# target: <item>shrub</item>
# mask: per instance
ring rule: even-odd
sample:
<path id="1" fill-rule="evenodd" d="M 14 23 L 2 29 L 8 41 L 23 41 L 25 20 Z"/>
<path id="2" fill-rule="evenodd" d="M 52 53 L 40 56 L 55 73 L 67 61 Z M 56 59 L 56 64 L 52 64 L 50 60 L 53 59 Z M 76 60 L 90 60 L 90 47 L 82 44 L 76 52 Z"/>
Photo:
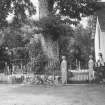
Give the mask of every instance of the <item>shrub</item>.
<path id="1" fill-rule="evenodd" d="M 105 66 L 99 66 L 101 67 L 96 67 L 94 68 L 95 72 L 96 82 L 104 81 L 102 80 L 105 79 Z"/>

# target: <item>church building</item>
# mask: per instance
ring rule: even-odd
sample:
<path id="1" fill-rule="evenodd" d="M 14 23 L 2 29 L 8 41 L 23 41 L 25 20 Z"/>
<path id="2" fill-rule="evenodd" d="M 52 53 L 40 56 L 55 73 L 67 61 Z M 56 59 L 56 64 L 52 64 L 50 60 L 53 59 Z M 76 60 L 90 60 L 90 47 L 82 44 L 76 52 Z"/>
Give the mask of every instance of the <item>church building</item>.
<path id="1" fill-rule="evenodd" d="M 93 24 L 94 24 L 93 29 L 94 27 L 93 32 L 94 30 L 92 37 L 93 35 L 94 43 L 95 52 L 95 56 L 96 62 L 99 58 L 99 53 L 101 53 L 103 57 L 105 63 L 105 7 L 103 8 L 98 10 L 95 14 L 96 15 L 92 17 L 94 17 L 93 20 L 94 21 Z M 105 2 L 100 3 L 105 6 Z"/>

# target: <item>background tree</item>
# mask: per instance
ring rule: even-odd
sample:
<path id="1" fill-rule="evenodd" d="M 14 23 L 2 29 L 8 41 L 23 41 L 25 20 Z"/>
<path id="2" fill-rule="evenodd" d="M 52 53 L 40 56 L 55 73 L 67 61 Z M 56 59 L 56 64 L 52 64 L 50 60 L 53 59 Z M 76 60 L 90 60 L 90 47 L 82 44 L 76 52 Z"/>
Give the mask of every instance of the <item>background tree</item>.
<path id="1" fill-rule="evenodd" d="M 45 43 L 44 49 L 46 47 L 46 55 L 50 55 L 49 56 L 51 59 L 51 54 L 53 55 L 52 58 L 55 59 L 56 59 L 57 56 L 56 56 L 58 52 L 54 52 L 57 51 L 54 49 L 58 49 L 57 45 L 59 45 L 53 41 L 52 38 L 53 35 L 56 36 L 55 39 L 59 39 L 61 29 L 62 30 L 63 29 L 59 27 L 62 23 L 65 24 L 74 24 L 76 21 L 76 23 L 80 20 L 82 16 L 86 16 L 92 14 L 97 8 L 97 2 L 93 0 L 89 1 L 88 0 L 84 1 L 85 0 L 81 1 L 75 0 L 76 1 L 68 0 L 39 0 L 39 4 L 40 16 L 44 14 L 45 15 L 41 17 L 44 19 L 45 17 L 47 21 L 42 21 L 42 23 L 47 23 L 40 27 L 36 26 L 39 28 L 42 28 L 43 32 L 48 32 L 49 34 L 47 38 L 46 37 L 42 35 L 45 38 L 46 45 Z M 33 15 L 36 11 L 35 12 L 35 7 L 33 5 L 30 1 L 31 0 L 1 0 L 0 3 L 1 12 L 0 13 L 0 24 L 1 28 L 6 27 L 6 26 L 19 28 L 26 24 L 28 22 L 28 18 Z M 13 13 L 14 15 L 13 21 L 9 24 L 8 25 L 7 18 L 10 13 Z M 51 16 L 54 16 L 55 20 L 51 19 L 52 22 L 55 22 L 53 23 L 49 23 Z M 43 13 L 43 9 L 46 9 L 46 12 Z M 62 16 L 67 17 L 62 19 Z M 60 30 L 58 33 L 57 29 Z M 74 21 L 70 20 L 73 19 L 74 19 Z M 41 6 L 43 7 L 45 8 L 41 8 Z M 56 5 L 56 6 L 53 5 L 57 4 Z M 50 53 L 48 52 L 49 50 L 50 52 Z M 59 11 L 58 13 L 56 12 Z M 26 14 L 28 13 L 28 15 Z M 48 24 L 47 22 L 48 20 Z M 56 26 L 57 24 L 57 28 Z M 35 27 L 34 25 L 33 27 Z M 27 13 L 26 12 L 27 10 Z M 51 49 L 53 50 L 50 50 Z"/>
<path id="2" fill-rule="evenodd" d="M 15 24 L 17 27 L 21 25 L 21 23 L 24 23 L 27 19 L 28 16 L 30 16 L 35 13 L 36 9 L 35 11 L 35 8 L 30 0 L 0 0 L 0 28 L 7 27 L 8 25 L 7 17 L 11 14 L 15 15 L 12 17 L 14 17 L 12 22 L 14 26 Z M 27 14 L 26 12 L 27 10 Z"/>
<path id="3" fill-rule="evenodd" d="M 79 53 L 75 54 L 76 59 L 80 61 L 81 62 L 81 66 L 86 65 L 84 66 L 88 66 L 85 64 L 87 64 L 89 57 L 90 54 L 92 54 L 91 47 L 93 47 L 92 44 L 91 34 L 92 34 L 90 29 L 88 28 L 84 29 L 84 28 L 80 26 L 81 27 L 77 27 L 76 31 L 75 29 L 74 37 L 76 41 L 75 43 L 75 47 L 73 48 L 77 47 L 78 49 L 77 48 L 78 52 Z"/>
<path id="4" fill-rule="evenodd" d="M 9 48 L 10 49 L 20 47 L 25 47 L 24 39 L 24 35 L 19 31 L 14 29 L 14 30 L 10 28 L 8 28 L 3 31 L 4 37 L 4 41 L 2 45 Z"/>
<path id="5" fill-rule="evenodd" d="M 29 60 L 29 56 L 28 52 L 29 52 L 27 48 L 26 47 L 26 41 L 24 39 L 24 34 L 20 31 L 18 29 L 16 30 L 12 30 L 10 27 L 5 29 L 2 31 L 3 36 L 4 35 L 2 43 L 0 47 L 2 49 L 0 50 L 1 56 L 2 59 L 1 60 L 1 65 L 4 65 L 5 62 L 7 62 L 9 66 L 11 63 L 18 64 L 19 64 L 19 62 L 23 64 L 27 64 L 28 60 Z"/>
<path id="6" fill-rule="evenodd" d="M 60 53 L 67 56 L 68 61 L 69 65 L 73 66 L 71 67 L 73 68 L 71 69 L 76 68 L 76 59 L 78 62 L 77 61 L 78 65 L 80 61 L 81 63 L 81 68 L 87 68 L 87 63 L 89 59 L 89 55 L 94 53 L 93 52 L 91 49 L 93 46 L 92 42 L 93 40 L 91 38 L 91 29 L 87 27 L 88 28 L 84 28 L 80 25 L 79 25 L 73 30 L 72 35 L 73 36 L 69 36 L 66 38 L 65 39 L 63 38 L 60 49 Z"/>
<path id="7" fill-rule="evenodd" d="M 46 63 L 47 59 L 46 61 L 46 56 L 44 54 L 41 46 L 41 42 L 37 39 L 35 40 L 34 38 L 32 41 L 28 46 L 29 50 L 29 55 L 31 60 L 30 64 L 31 62 L 30 66 L 31 64 L 32 70 L 34 73 L 43 73 L 44 71 L 44 67 Z"/>
<path id="8" fill-rule="evenodd" d="M 54 41 L 58 41 L 60 38 L 60 36 L 64 35 L 62 30 L 64 30 L 64 28 L 60 27 L 59 26 L 67 24 L 71 25 L 72 24 L 76 24 L 80 21 L 83 16 L 88 16 L 92 14 L 93 14 L 94 11 L 98 9 L 98 5 L 96 1 L 92 0 L 91 1 L 85 0 L 87 1 L 82 1 L 74 0 L 76 1 L 68 0 L 39 0 L 39 7 L 40 15 L 39 13 L 40 22 L 38 23 L 41 23 L 40 27 L 42 30 L 42 35 L 43 35 L 45 40 L 45 44 L 43 48 L 44 48 L 45 52 L 46 55 L 50 55 L 50 57 L 49 57 L 50 59 L 52 54 L 52 58 L 55 59 L 55 57 L 57 58 L 58 53 L 54 51 L 58 51 L 56 50 L 59 49 L 57 45 L 60 45 L 58 44 L 55 45 Z M 71 32 L 72 34 L 72 31 Z"/>

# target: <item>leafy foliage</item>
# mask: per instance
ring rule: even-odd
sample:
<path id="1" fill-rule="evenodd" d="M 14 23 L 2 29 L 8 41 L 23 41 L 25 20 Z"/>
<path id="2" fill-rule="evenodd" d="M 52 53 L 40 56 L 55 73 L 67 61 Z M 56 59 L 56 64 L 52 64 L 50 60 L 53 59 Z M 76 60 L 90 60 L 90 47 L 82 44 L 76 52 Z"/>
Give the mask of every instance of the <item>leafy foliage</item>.
<path id="1" fill-rule="evenodd" d="M 92 54 L 91 48 L 92 46 L 91 34 L 88 29 L 84 29 L 84 28 L 80 26 L 76 28 L 72 34 L 74 35 L 70 36 L 69 36 L 66 38 L 65 39 L 63 38 L 60 48 L 60 54 L 62 55 L 66 55 L 67 57 L 68 63 L 72 66 L 74 67 L 76 64 L 76 59 L 81 62 L 81 67 L 85 68 L 87 67 L 87 63 L 89 58 L 89 55 Z"/>
<path id="2" fill-rule="evenodd" d="M 8 50 L 3 46 L 1 46 L 0 49 L 0 73 L 4 71 L 5 64 L 7 61 L 7 64 L 10 64 L 10 57 L 8 53 Z"/>
<path id="3" fill-rule="evenodd" d="M 1 62 L 5 62 L 3 61 L 10 63 L 15 63 L 13 62 L 17 63 L 19 59 L 25 59 L 26 62 L 29 58 L 28 54 L 28 50 L 26 48 L 25 50 L 25 45 L 24 38 L 22 34 L 19 30 L 13 30 L 9 28 L 5 29 L 3 32 L 4 36 L 2 44 L 0 47 L 2 49 L 3 48 L 6 50 L 0 50 L 0 52 L 2 56 Z M 22 63 L 27 63 L 23 61 Z"/>
<path id="4" fill-rule="evenodd" d="M 12 30 L 8 33 L 5 32 L 4 41 L 3 46 L 5 46 L 9 48 L 10 49 L 18 47 L 24 47 L 25 45 L 23 40 L 24 38 L 21 33 L 14 31 L 16 30 Z"/>
<path id="5" fill-rule="evenodd" d="M 100 6 L 98 2 L 96 1 L 98 0 L 47 0 L 48 4 L 48 8 L 51 12 L 52 9 L 53 12 L 52 13 L 56 15 L 62 16 L 66 16 L 66 18 L 64 20 L 65 23 L 76 24 L 77 21 L 81 20 L 81 17 L 92 15 L 95 11 L 101 8 L 103 6 Z"/>
<path id="6" fill-rule="evenodd" d="M 91 15 L 96 9 L 97 11 L 97 0 L 47 0 L 48 4 L 48 9 L 51 14 L 53 13 L 53 17 L 52 15 L 42 19 L 40 22 L 40 26 L 42 30 L 42 32 L 45 36 L 50 37 L 54 40 L 55 40 L 59 39 L 62 34 L 65 36 L 66 35 L 72 34 L 72 32 L 71 30 L 67 30 L 66 31 L 67 27 L 65 29 L 65 23 L 69 24 L 68 23 L 72 24 L 76 21 L 80 20 L 82 16 L 84 16 Z M 13 20 L 11 24 L 9 24 L 9 27 L 13 27 L 20 28 L 22 24 L 26 24 L 28 20 L 27 18 L 29 17 L 36 12 L 34 7 L 30 0 L 0 0 L 0 28 L 7 27 L 8 25 L 8 23 L 6 19 L 7 18 L 9 14 L 13 14 L 14 16 Z M 7 33 L 6 32 L 7 36 L 5 36 L 6 41 L 5 42 L 4 46 L 8 46 L 9 48 L 18 47 L 24 47 L 25 45 L 24 41 L 23 40 L 23 36 L 20 35 L 23 35 L 19 33 L 19 35 L 13 28 L 12 33 L 10 30 L 9 34 Z M 80 53 L 82 50 L 80 46 L 82 45 L 76 36 L 74 36 L 75 44 L 76 44 L 75 47 L 74 52 L 76 52 L 76 56 L 77 55 L 81 55 L 79 54 L 77 54 L 78 52 Z M 37 46 L 37 47 L 34 48 L 34 51 L 38 48 L 39 48 L 38 53 L 34 52 L 37 55 L 34 56 L 38 56 L 38 59 L 40 58 L 40 60 L 37 60 L 38 62 L 43 61 L 42 58 L 43 58 L 42 55 L 43 55 L 41 50 L 40 48 L 42 47 Z M 71 47 L 69 46 L 69 49 L 68 46 L 66 45 L 71 44 L 67 43 L 66 44 L 67 38 L 65 42 L 66 43 L 65 47 L 68 48 L 67 50 L 69 53 Z M 62 20 L 62 16 L 66 16 L 66 18 Z M 54 7 L 55 1 L 57 4 L 55 8 Z M 84 38 L 83 38 L 82 42 L 85 43 Z M 27 10 L 28 16 L 26 13 Z M 33 46 L 35 45 L 37 44 L 33 44 Z M 58 13 L 56 12 L 59 11 Z M 71 20 L 72 19 L 73 19 L 75 20 Z M 79 36 L 82 37 L 84 36 Z M 79 33 L 78 35 L 80 35 Z M 77 43 L 78 41 L 78 45 Z M 38 54 L 39 52 L 39 56 Z M 80 59 L 79 57 L 78 59 Z M 69 33 L 66 33 L 67 32 Z M 76 51 L 75 50 L 76 48 Z"/>
<path id="7" fill-rule="evenodd" d="M 104 71 L 105 67 L 105 66 L 102 66 L 98 67 L 94 67 L 95 73 L 95 77 L 96 77 L 95 81 L 99 83 L 103 82 L 104 84 L 105 80 L 104 82 L 105 76 L 105 69 Z"/>
<path id="8" fill-rule="evenodd" d="M 8 23 L 6 19 L 7 18 L 9 14 L 13 14 L 14 15 L 14 19 L 13 24 L 17 26 L 18 26 L 22 23 L 20 22 L 25 22 L 25 21 L 27 18 L 26 9 L 27 11 L 27 12 L 29 15 L 30 16 L 35 13 L 36 9 L 35 11 L 35 8 L 30 0 L 0 0 L 0 26 L 1 28 L 9 25 L 8 24 Z"/>
<path id="9" fill-rule="evenodd" d="M 75 43 L 75 47 L 79 48 L 78 49 L 78 53 L 76 54 L 75 55 L 78 60 L 81 61 L 82 65 L 86 65 L 86 64 L 88 61 L 89 55 L 92 54 L 91 47 L 92 47 L 92 43 L 91 34 L 88 29 L 84 29 L 81 27 L 80 27 L 76 29 L 74 34 L 76 35 L 74 37 L 76 41 Z"/>
<path id="10" fill-rule="evenodd" d="M 46 1 L 48 4 L 48 9 L 50 13 L 52 13 L 56 14 L 56 13 L 59 9 L 59 13 L 56 15 L 64 16 L 68 16 L 70 18 L 80 20 L 81 18 L 81 16 L 85 16 L 90 15 L 96 10 L 100 8 L 98 8 L 98 3 L 96 1 L 98 0 L 46 0 Z M 26 23 L 27 21 L 27 17 L 32 16 L 34 13 L 35 15 L 36 9 L 33 4 L 30 0 L 0 0 L 0 27 L 3 27 L 8 25 L 8 23 L 6 19 L 7 18 L 9 14 L 13 14 L 14 16 L 13 22 L 12 22 L 15 27 L 19 27 L 21 24 L 22 23 Z M 66 22 L 71 22 L 71 20 L 69 19 L 65 19 Z M 54 8 L 54 6 L 56 2 L 57 5 Z"/>
<path id="11" fill-rule="evenodd" d="M 69 34 L 70 31 L 72 34 L 72 30 L 70 26 L 63 23 L 62 20 L 61 21 L 59 16 L 49 15 L 50 16 L 41 19 L 39 23 L 39 27 L 41 27 L 42 31 L 41 31 L 44 35 L 46 37 L 51 37 L 54 41 L 59 39 L 63 34 L 64 36 Z"/>
<path id="12" fill-rule="evenodd" d="M 43 73 L 45 64 L 46 62 L 46 58 L 42 50 L 42 48 L 41 44 L 39 40 L 35 41 L 33 38 L 33 42 L 30 44 L 29 44 L 28 48 L 29 46 L 29 51 L 31 62 L 30 62 L 32 67 L 32 71 L 34 71 L 34 73 Z"/>
<path id="13" fill-rule="evenodd" d="M 78 24 L 82 17 L 87 16 L 94 14 L 95 11 L 100 8 L 100 6 L 98 2 L 97 4 L 97 0 L 84 0 L 86 1 L 82 0 L 45 0 L 46 3 L 47 1 L 48 7 L 45 7 L 49 9 L 49 14 L 48 16 L 41 19 L 40 20 L 39 25 L 40 23 L 39 27 L 42 29 L 42 33 L 43 33 L 45 37 L 50 37 L 54 40 L 55 40 L 59 39 L 62 34 L 65 35 L 67 35 L 63 33 L 65 33 L 65 30 L 64 25 L 71 24 L 76 24 L 74 25 Z M 71 32 L 72 34 L 72 31 Z"/>
<path id="14" fill-rule="evenodd" d="M 67 15 L 71 18 L 81 19 L 81 14 L 82 16 L 86 16 L 92 14 L 93 14 L 93 13 L 97 8 L 97 2 L 96 1 L 98 0 L 65 0 L 67 1 L 63 0 L 57 0 L 58 4 L 58 5 L 60 8 L 60 12 L 62 15 L 67 16 Z"/>

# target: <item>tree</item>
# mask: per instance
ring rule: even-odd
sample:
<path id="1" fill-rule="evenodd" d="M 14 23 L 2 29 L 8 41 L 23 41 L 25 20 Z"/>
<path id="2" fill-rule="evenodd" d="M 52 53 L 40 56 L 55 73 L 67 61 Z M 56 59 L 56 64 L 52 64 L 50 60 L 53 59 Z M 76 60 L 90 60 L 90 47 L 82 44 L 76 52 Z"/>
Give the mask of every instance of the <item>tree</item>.
<path id="1" fill-rule="evenodd" d="M 59 9 L 59 13 L 56 15 L 65 16 L 69 17 L 69 19 L 65 19 L 66 21 L 64 22 L 71 22 L 70 18 L 71 19 L 80 20 L 82 16 L 87 16 L 93 14 L 94 11 L 100 8 L 97 7 L 99 7 L 97 1 L 98 0 L 74 0 L 76 1 L 72 0 L 46 0 L 42 1 L 44 0 L 39 0 L 39 4 L 46 5 L 45 7 L 49 12 L 50 13 L 54 14 L 54 16 Z M 35 15 L 36 9 L 33 4 L 30 0 L 1 0 L 0 3 L 0 27 L 3 27 L 8 25 L 8 23 L 6 19 L 10 13 L 14 14 L 13 25 L 17 25 L 17 26 L 23 22 L 23 23 L 27 21 L 27 17 L 32 16 L 34 13 Z M 54 6 L 55 4 L 56 2 L 56 6 Z M 47 3 L 44 3 L 45 2 Z"/>
<path id="2" fill-rule="evenodd" d="M 39 9 L 41 15 L 43 11 L 41 10 L 45 9 L 48 10 L 49 13 L 46 12 L 46 10 L 43 14 L 47 15 L 52 14 L 55 16 L 55 15 L 59 17 L 59 20 L 62 20 L 61 16 L 62 17 L 63 16 L 69 17 L 64 19 L 63 19 L 64 21 L 62 22 L 67 23 L 72 23 L 70 24 L 75 23 L 70 19 L 74 19 L 75 21 L 80 20 L 82 16 L 87 16 L 93 14 L 94 11 L 98 9 L 98 7 L 99 7 L 97 2 L 96 1 L 98 0 L 74 0 L 76 1 L 72 0 L 46 0 L 42 1 L 44 0 L 39 0 L 39 7 L 40 5 Z M 36 12 L 35 9 L 35 8 L 30 0 L 1 0 L 0 3 L 0 9 L 1 7 L 0 15 L 1 13 L 0 18 L 0 24 L 1 28 L 8 25 L 6 18 L 7 18 L 10 13 L 13 13 L 14 14 L 14 18 L 12 22 L 12 25 L 16 27 L 21 27 L 19 26 L 23 23 L 26 23 L 27 22 L 27 18 L 32 15 Z M 40 4 L 42 4 L 44 8 L 41 8 Z M 50 15 L 49 19 L 48 18 L 45 20 L 48 20 L 52 17 Z M 56 13 L 59 9 L 59 13 L 56 14 Z M 56 5 L 56 6 L 53 5 L 57 4 Z M 27 10 L 27 14 L 26 12 Z M 56 19 L 55 21 L 57 21 Z"/>
<path id="3" fill-rule="evenodd" d="M 0 52 L 1 54 L 1 58 L 0 58 L 2 63 L 8 62 L 8 66 L 10 63 L 16 63 L 17 65 L 17 61 L 19 64 L 19 62 L 23 64 L 27 64 L 28 60 L 29 62 L 29 58 L 28 49 L 24 46 L 26 46 L 26 40 L 24 40 L 24 35 L 21 31 L 17 29 L 16 31 L 14 28 L 14 30 L 9 27 L 9 28 L 4 29 L 4 31 L 2 31 L 3 36 L 4 35 L 2 43 L 0 47 L 1 48 Z M 3 53 L 5 54 L 2 54 Z"/>
<path id="4" fill-rule="evenodd" d="M 15 30 L 9 29 L 8 30 L 4 30 L 4 34 L 3 32 L 4 36 L 4 43 L 3 41 L 2 46 L 8 47 L 10 49 L 20 47 L 25 47 L 24 38 L 23 34 L 20 32 Z"/>
<path id="5" fill-rule="evenodd" d="M 65 24 L 59 19 L 61 18 L 52 15 L 48 15 L 50 16 L 40 19 L 39 26 L 40 27 L 42 28 L 42 32 L 44 36 L 44 37 L 48 38 L 46 37 L 51 37 L 52 40 L 55 41 L 60 39 L 60 37 L 65 36 L 69 36 L 71 32 L 71 35 L 73 30 L 70 25 Z"/>
<path id="6" fill-rule="evenodd" d="M 42 49 L 40 41 L 37 39 L 37 41 L 33 39 L 33 42 L 32 40 L 31 45 L 30 43 L 28 47 L 29 49 L 29 55 L 31 60 L 30 64 L 31 62 L 31 67 L 33 72 L 34 70 L 34 73 L 43 73 L 44 71 L 44 66 L 46 65 L 44 65 L 46 62 L 46 57 L 43 52 Z"/>
<path id="7" fill-rule="evenodd" d="M 8 23 L 7 18 L 9 14 L 13 14 L 14 16 L 13 23 L 15 24 L 12 24 L 18 26 L 23 22 L 24 23 L 27 19 L 28 16 L 30 16 L 35 13 L 35 8 L 30 0 L 0 0 L 0 28 L 7 27 L 8 25 Z M 27 17 L 26 11 L 27 10 L 28 15 Z"/>
<path id="8" fill-rule="evenodd" d="M 48 4 L 48 11 L 49 9 L 51 13 L 52 10 L 52 13 L 60 16 L 64 16 L 68 17 L 64 19 L 65 21 L 66 22 L 72 24 L 77 21 L 81 20 L 81 17 L 85 17 L 90 15 L 94 15 L 92 14 L 97 10 L 103 6 L 101 5 L 100 7 L 100 5 L 97 1 L 99 0 L 46 0 L 46 1 Z M 73 19 L 75 20 L 70 20 Z M 57 12 L 58 11 L 60 12 Z"/>
<path id="9" fill-rule="evenodd" d="M 80 25 L 77 26 L 79 27 L 76 27 L 71 38 L 65 40 L 66 43 L 68 43 L 63 49 L 65 50 L 61 51 L 67 54 L 68 61 L 71 65 L 75 65 L 76 61 L 76 60 L 80 62 L 81 62 L 81 66 L 82 68 L 86 68 L 87 67 L 87 63 L 89 59 L 89 55 L 92 54 L 91 47 L 93 47 L 92 43 L 91 34 L 91 29 L 89 28 L 84 29 L 86 28 L 84 28 Z"/>
<path id="10" fill-rule="evenodd" d="M 4 72 L 5 63 L 6 61 L 9 65 L 10 61 L 9 56 L 7 52 L 7 49 L 6 48 L 2 46 L 1 48 L 0 46 L 0 73 L 3 72 Z"/>
<path id="11" fill-rule="evenodd" d="M 56 31 L 56 27 L 54 30 L 54 26 L 62 23 L 70 23 L 71 21 L 71 19 L 80 20 L 82 16 L 84 16 L 91 15 L 97 8 L 98 10 L 97 2 L 93 0 L 89 1 L 88 0 L 84 1 L 80 1 L 76 0 L 75 1 L 69 0 L 39 0 L 39 11 L 41 12 L 39 12 L 40 21 L 42 21 L 42 25 L 41 23 L 43 30 L 46 30 L 45 28 L 47 28 L 47 33 L 49 30 L 49 32 L 53 32 L 54 33 L 50 33 L 49 37 L 51 35 L 55 35 L 54 32 L 55 29 Z M 63 16 L 69 17 L 65 19 L 62 19 L 62 15 Z M 54 8 L 54 6 L 56 2 L 57 5 Z M 56 13 L 59 9 L 59 13 L 56 14 Z M 43 26 L 43 22 L 44 23 L 44 29 Z M 44 14 L 44 16 L 40 15 L 43 14 Z M 52 31 L 51 30 L 52 28 Z"/>
<path id="12" fill-rule="evenodd" d="M 59 39 L 60 33 L 60 31 L 63 32 L 62 30 L 65 28 L 60 28 L 63 22 L 63 26 L 65 24 L 73 24 L 81 19 L 82 16 L 86 16 L 92 14 L 97 8 L 97 4 L 96 0 L 74 0 L 76 1 L 72 0 L 39 0 L 39 11 L 41 19 L 44 18 L 42 19 L 46 18 L 46 22 L 42 22 L 42 23 L 46 23 L 51 19 L 54 23 L 48 24 L 44 24 L 45 28 L 43 26 L 39 28 L 44 28 L 42 29 L 44 33 L 48 32 L 49 34 L 47 38 L 45 38 L 45 33 L 43 37 L 43 32 L 42 34 L 42 41 L 45 41 L 45 45 L 43 47 L 46 51 L 45 50 L 46 55 L 49 55 L 49 58 L 57 59 L 58 56 L 57 55 L 59 54 L 57 49 L 58 49 L 57 45 L 58 45 L 57 41 L 53 41 L 52 38 L 54 35 L 55 37 L 55 39 Z M 34 13 L 35 13 L 35 8 L 31 2 L 29 1 L 31 0 L 1 0 L 0 3 L 1 12 L 0 13 L 0 24 L 1 28 L 7 26 L 8 26 L 6 19 L 9 13 L 13 13 L 14 14 L 14 18 L 11 24 L 9 24 L 9 26 L 16 27 L 16 28 L 20 28 L 22 25 L 27 23 L 27 18 L 30 16 Z M 54 16 L 55 19 L 54 20 L 50 18 L 52 17 L 50 16 Z M 28 11 L 29 15 L 26 14 L 26 10 Z M 67 17 L 64 19 L 62 19 L 62 16 Z M 54 8 L 55 3 L 57 4 Z M 74 21 L 70 20 L 73 19 L 74 19 Z M 58 13 L 56 12 L 59 11 Z M 59 33 L 58 31 L 59 29 Z M 42 16 L 43 15 L 45 16 Z M 55 18 L 56 17 L 58 18 Z M 44 39 L 46 40 L 43 40 Z"/>

